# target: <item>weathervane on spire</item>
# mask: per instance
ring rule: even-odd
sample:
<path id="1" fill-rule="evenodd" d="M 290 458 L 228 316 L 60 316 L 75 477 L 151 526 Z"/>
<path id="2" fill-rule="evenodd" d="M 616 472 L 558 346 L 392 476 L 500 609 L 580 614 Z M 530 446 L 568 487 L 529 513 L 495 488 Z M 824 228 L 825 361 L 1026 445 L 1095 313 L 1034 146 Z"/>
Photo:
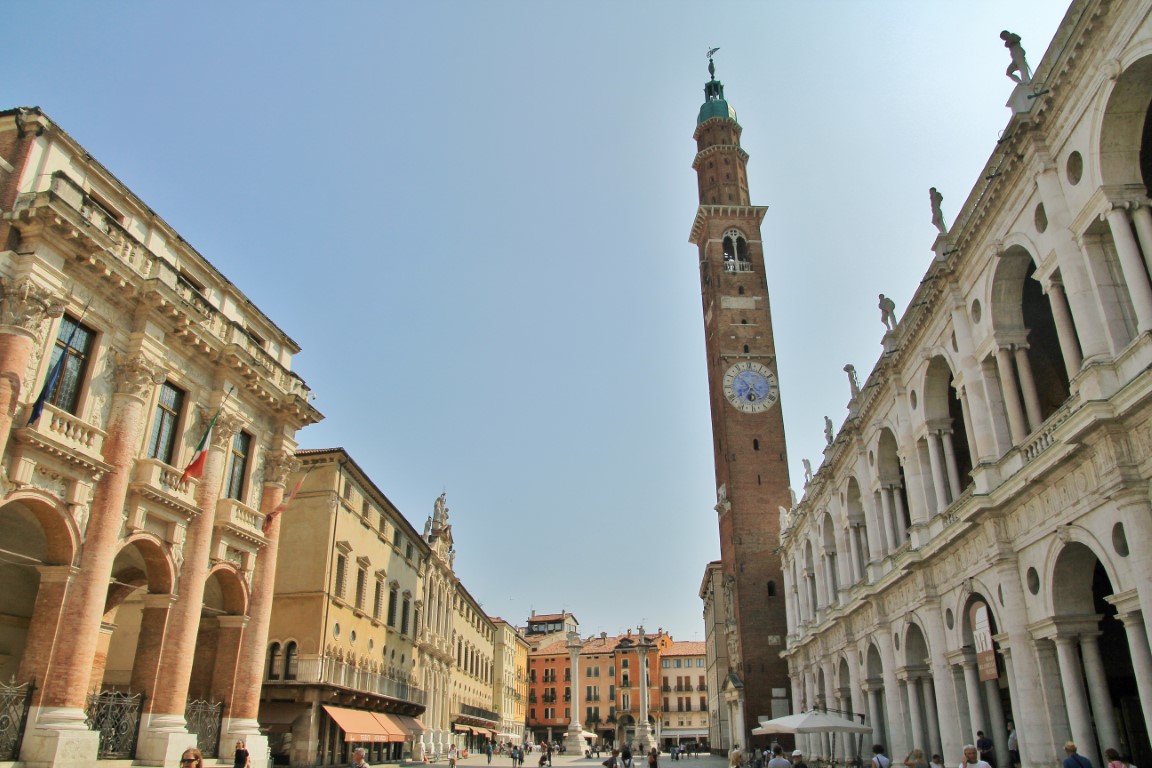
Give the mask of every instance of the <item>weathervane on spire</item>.
<path id="1" fill-rule="evenodd" d="M 719 50 L 719 47 L 713 47 L 708 50 L 706 55 L 709 61 L 708 69 L 711 79 L 715 80 L 715 69 L 713 59 L 714 54 Z"/>

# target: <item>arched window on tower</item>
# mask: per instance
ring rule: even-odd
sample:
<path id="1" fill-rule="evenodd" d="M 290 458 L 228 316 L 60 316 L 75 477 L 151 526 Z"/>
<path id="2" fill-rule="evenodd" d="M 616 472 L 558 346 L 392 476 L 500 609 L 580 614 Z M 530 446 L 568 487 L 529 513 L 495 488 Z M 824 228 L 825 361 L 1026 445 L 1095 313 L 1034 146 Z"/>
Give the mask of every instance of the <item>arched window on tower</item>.
<path id="1" fill-rule="evenodd" d="M 294 641 L 290 641 L 285 647 L 284 680 L 296 680 L 298 667 L 298 644 Z"/>
<path id="2" fill-rule="evenodd" d="M 747 241 L 743 234 L 737 229 L 733 228 L 724 233 L 723 242 L 723 250 L 725 270 L 731 272 L 748 272 L 752 270 Z"/>
<path id="3" fill-rule="evenodd" d="M 268 653 L 267 670 L 267 679 L 272 680 L 279 680 L 280 676 L 282 655 L 282 648 L 280 643 L 275 642 L 270 645 Z"/>

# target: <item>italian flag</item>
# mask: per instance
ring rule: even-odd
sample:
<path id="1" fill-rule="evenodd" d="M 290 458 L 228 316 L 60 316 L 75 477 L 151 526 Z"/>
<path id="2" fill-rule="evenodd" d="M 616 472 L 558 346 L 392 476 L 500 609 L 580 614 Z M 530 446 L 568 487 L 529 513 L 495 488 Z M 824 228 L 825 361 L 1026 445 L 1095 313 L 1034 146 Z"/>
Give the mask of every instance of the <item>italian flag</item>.
<path id="1" fill-rule="evenodd" d="M 273 521 L 277 516 L 284 512 L 296 497 L 304 481 L 306 474 L 298 480 L 290 494 L 266 516 L 262 526 L 262 533 L 267 536 Z"/>
<path id="2" fill-rule="evenodd" d="M 200 479 L 203 473 L 211 440 L 211 432 L 223 408 L 222 404 L 211 420 L 204 434 L 198 444 L 194 456 L 183 472 L 181 479 L 182 484 L 190 478 Z"/>

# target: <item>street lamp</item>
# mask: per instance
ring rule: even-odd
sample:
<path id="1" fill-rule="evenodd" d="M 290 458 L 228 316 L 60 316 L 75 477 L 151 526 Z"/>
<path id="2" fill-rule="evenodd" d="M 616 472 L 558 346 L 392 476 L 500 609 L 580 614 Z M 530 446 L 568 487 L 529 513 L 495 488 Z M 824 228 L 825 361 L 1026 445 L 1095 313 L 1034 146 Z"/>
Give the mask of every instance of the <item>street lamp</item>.
<path id="1" fill-rule="evenodd" d="M 571 715 L 569 729 L 565 739 L 565 748 L 568 753 L 583 758 L 585 745 L 582 733 L 583 729 L 579 719 L 579 655 L 582 649 L 582 644 L 579 634 L 574 631 L 567 634 L 567 648 L 571 658 L 570 678 L 571 698 L 570 696 Z"/>
<path id="2" fill-rule="evenodd" d="M 648 673 L 647 655 L 651 646 L 644 632 L 643 626 L 638 626 L 639 641 L 637 647 L 640 668 L 639 673 L 640 682 L 639 703 L 640 708 L 638 724 L 636 730 L 637 753 L 646 753 L 656 745 L 648 719 L 649 715 L 649 705 L 650 685 Z"/>

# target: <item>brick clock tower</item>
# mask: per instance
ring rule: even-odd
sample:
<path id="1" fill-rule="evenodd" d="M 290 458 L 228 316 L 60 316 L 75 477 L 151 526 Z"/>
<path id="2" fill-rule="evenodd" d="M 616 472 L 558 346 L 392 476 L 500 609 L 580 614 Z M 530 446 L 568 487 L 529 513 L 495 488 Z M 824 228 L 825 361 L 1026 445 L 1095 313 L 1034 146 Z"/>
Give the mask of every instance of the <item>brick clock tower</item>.
<path id="1" fill-rule="evenodd" d="M 759 716 L 774 717 L 790 713 L 787 663 L 780 657 L 787 632 L 781 562 L 779 556 L 779 508 L 791 505 L 786 446 L 760 226 L 768 208 L 751 205 L 746 170 L 748 155 L 740 146 L 741 127 L 726 100 L 712 61 L 694 136 L 698 150 L 693 165 L 698 176 L 699 205 L 689 240 L 698 247 L 713 433 L 723 588 L 726 636 L 715 641 L 727 643 L 728 673 L 721 683 L 720 699 L 729 709 L 732 737 L 746 747 Z"/>

